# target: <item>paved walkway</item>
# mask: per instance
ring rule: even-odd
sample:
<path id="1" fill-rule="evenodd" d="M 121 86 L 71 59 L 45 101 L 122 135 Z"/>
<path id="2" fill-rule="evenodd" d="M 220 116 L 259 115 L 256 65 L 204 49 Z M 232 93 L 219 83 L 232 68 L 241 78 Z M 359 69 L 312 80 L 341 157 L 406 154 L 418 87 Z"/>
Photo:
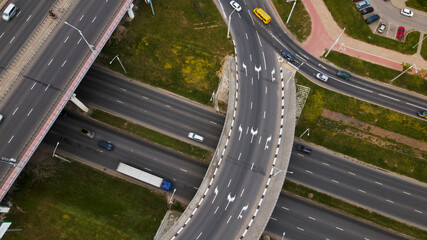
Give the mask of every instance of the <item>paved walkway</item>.
<path id="1" fill-rule="evenodd" d="M 398 70 L 403 70 L 401 63 L 405 62 L 410 64 L 415 63 L 418 69 L 427 69 L 427 62 L 418 53 L 413 55 L 407 55 L 394 51 L 373 45 L 351 38 L 344 33 L 337 44 L 335 45 L 334 50 L 368 61 Z M 303 44 L 303 48 L 315 56 L 320 56 L 331 47 L 335 40 L 343 30 L 336 23 L 323 1 L 324 0 L 302 0 L 312 20 L 312 33 L 308 39 Z M 401 6 L 403 0 L 392 0 L 394 6 Z"/>

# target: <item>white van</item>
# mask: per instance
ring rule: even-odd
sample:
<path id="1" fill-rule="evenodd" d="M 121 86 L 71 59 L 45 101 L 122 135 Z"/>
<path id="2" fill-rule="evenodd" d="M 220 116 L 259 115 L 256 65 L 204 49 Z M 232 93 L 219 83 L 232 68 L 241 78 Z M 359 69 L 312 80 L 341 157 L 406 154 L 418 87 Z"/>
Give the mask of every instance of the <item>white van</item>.
<path id="1" fill-rule="evenodd" d="M 18 9 L 15 4 L 11 3 L 7 6 L 7 7 L 3 13 L 2 18 L 6 21 L 10 21 L 10 20 L 18 11 Z"/>

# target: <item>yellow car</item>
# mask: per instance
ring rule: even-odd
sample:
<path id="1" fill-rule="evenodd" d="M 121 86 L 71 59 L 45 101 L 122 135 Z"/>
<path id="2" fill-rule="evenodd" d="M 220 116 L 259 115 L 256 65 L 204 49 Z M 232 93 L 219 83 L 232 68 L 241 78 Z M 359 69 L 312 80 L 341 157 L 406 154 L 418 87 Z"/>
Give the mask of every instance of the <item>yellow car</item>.
<path id="1" fill-rule="evenodd" d="M 427 111 L 420 111 L 416 114 L 419 116 L 423 118 L 427 118 Z"/>

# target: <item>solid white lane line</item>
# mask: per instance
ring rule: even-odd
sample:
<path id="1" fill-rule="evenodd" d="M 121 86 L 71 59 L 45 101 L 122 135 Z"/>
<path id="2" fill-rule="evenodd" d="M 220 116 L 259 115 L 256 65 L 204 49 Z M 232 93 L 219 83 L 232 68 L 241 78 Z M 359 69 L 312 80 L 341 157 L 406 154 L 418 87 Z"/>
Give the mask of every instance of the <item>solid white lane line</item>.
<path id="1" fill-rule="evenodd" d="M 262 48 L 262 44 L 257 30 L 256 32 L 259 42 L 261 48 Z"/>
<path id="2" fill-rule="evenodd" d="M 383 94 L 379 94 L 380 96 L 391 99 L 392 100 L 399 101 L 401 100 L 388 96 Z"/>
<path id="3" fill-rule="evenodd" d="M 264 69 L 267 70 L 266 67 L 266 63 L 265 56 L 264 52 L 262 52 L 264 64 Z"/>
<path id="4" fill-rule="evenodd" d="M 308 173 L 311 174 L 312 174 L 314 173 L 308 170 L 304 170 Z"/>
<path id="5" fill-rule="evenodd" d="M 386 199 L 386 201 L 393 204 L 394 202 L 388 199 Z"/>
<path id="6" fill-rule="evenodd" d="M 406 104 L 417 108 L 423 109 L 423 107 L 413 104 L 406 102 Z"/>

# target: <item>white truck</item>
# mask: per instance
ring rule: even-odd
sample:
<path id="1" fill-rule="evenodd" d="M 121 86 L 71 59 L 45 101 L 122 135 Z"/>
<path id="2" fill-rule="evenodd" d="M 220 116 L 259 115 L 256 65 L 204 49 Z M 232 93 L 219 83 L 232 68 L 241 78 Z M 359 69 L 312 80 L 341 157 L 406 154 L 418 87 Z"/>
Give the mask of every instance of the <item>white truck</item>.
<path id="1" fill-rule="evenodd" d="M 151 185 L 170 191 L 172 188 L 172 183 L 152 174 L 149 173 L 120 162 L 118 166 L 116 171 L 144 182 Z"/>

